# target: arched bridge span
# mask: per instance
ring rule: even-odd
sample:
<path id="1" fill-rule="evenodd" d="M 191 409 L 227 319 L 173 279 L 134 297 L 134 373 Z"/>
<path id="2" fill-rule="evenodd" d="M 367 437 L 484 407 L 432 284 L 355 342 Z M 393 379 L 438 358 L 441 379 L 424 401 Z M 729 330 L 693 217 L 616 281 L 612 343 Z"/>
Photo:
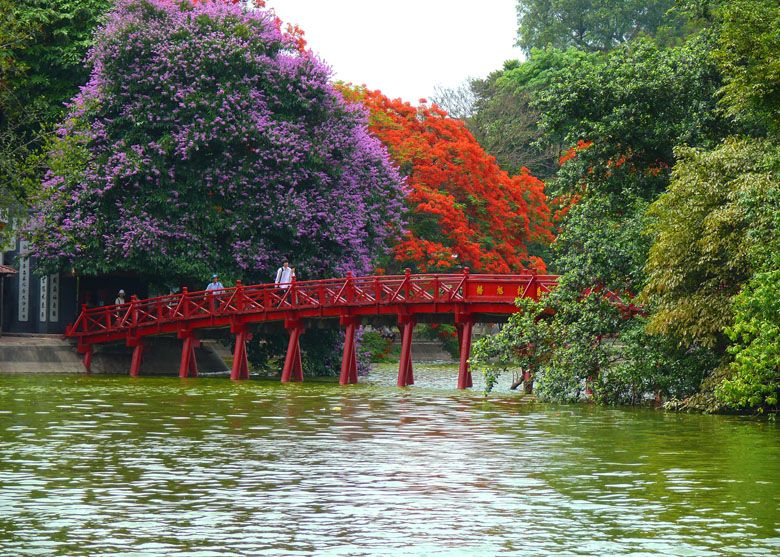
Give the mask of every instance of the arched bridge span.
<path id="1" fill-rule="evenodd" d="M 557 285 L 557 276 L 528 273 L 514 274 L 471 274 L 467 270 L 458 274 L 413 274 L 359 277 L 293 282 L 283 288 L 268 284 L 246 286 L 239 283 L 220 292 L 188 292 L 141 300 L 134 298 L 122 305 L 93 308 L 84 307 L 76 322 L 67 329 L 66 336 L 76 339 L 79 352 L 83 354 L 85 369 L 90 370 L 93 347 L 100 344 L 122 341 L 134 348 L 130 371 L 131 376 L 138 375 L 146 337 L 175 334 L 183 342 L 179 373 L 181 377 L 197 376 L 194 348 L 199 344 L 198 331 L 228 327 L 236 338 L 231 379 L 248 379 L 247 344 L 250 325 L 266 322 L 283 322 L 290 335 L 281 382 L 303 380 L 299 340 L 307 322 L 337 318 L 345 331 L 340 384 L 357 383 L 357 367 L 355 333 L 363 320 L 377 316 L 388 316 L 396 321 L 401 332 L 402 346 L 397 385 L 404 386 L 414 383 L 411 350 L 413 328 L 419 320 L 446 317 L 454 320 L 458 332 L 460 351 L 458 389 L 472 386 L 471 374 L 468 368 L 473 323 L 495 321 L 517 311 L 514 301 L 519 297 L 537 298 Z"/>

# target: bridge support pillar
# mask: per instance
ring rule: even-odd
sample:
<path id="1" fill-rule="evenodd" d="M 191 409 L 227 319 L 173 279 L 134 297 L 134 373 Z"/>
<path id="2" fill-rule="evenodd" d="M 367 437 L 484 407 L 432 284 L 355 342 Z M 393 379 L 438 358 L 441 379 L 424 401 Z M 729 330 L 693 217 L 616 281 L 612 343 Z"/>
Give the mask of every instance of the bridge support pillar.
<path id="1" fill-rule="evenodd" d="M 303 382 L 301 355 L 299 340 L 304 328 L 302 323 L 298 320 L 285 321 L 285 327 L 288 331 L 290 335 L 287 352 L 282 373 L 281 382 L 286 383 L 291 381 L 298 382 Z"/>
<path id="2" fill-rule="evenodd" d="M 356 331 L 360 324 L 360 317 L 343 316 L 340 320 L 340 324 L 345 327 L 345 336 L 340 377 L 339 381 L 341 385 L 352 384 L 358 383 L 358 375 L 356 349 Z"/>
<path id="3" fill-rule="evenodd" d="M 459 368 L 457 389 L 465 389 L 473 386 L 472 374 L 469 368 L 468 360 L 470 356 L 470 352 L 472 339 L 473 321 L 473 317 L 461 315 L 456 315 L 456 326 L 458 335 L 459 347 Z"/>
<path id="4" fill-rule="evenodd" d="M 143 341 L 137 338 L 128 338 L 127 345 L 134 347 L 131 361 L 130 372 L 130 377 L 138 377 L 145 347 Z"/>
<path id="5" fill-rule="evenodd" d="M 399 316 L 398 323 L 402 338 L 401 354 L 400 358 L 397 385 L 401 387 L 414 384 L 413 367 L 412 362 L 412 335 L 413 329 L 416 323 L 413 317 L 409 316 Z"/>
<path id="6" fill-rule="evenodd" d="M 249 373 L 248 358 L 246 344 L 247 340 L 251 340 L 251 335 L 244 326 L 236 328 L 231 328 L 231 332 L 236 333 L 236 338 L 231 371 L 231 380 L 242 380 L 249 379 Z"/>
<path id="7" fill-rule="evenodd" d="M 179 334 L 179 337 L 183 339 L 181 358 L 179 373 L 179 378 L 197 377 L 198 373 L 197 364 L 195 354 L 195 348 L 200 346 L 200 341 L 196 338 L 192 332 L 188 331 Z"/>
<path id="8" fill-rule="evenodd" d="M 93 348 L 91 344 L 86 346 L 78 346 L 78 352 L 84 353 L 83 359 L 83 363 L 86 373 L 89 374 L 91 373 L 91 364 L 93 352 Z"/>

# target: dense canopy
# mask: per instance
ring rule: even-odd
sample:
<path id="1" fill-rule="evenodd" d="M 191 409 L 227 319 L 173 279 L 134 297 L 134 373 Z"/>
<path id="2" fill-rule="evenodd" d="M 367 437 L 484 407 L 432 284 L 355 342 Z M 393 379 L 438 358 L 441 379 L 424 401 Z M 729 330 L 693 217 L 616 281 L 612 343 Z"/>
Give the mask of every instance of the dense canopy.
<path id="1" fill-rule="evenodd" d="M 403 182 L 379 141 L 368 134 L 363 108 L 346 103 L 329 82 L 329 70 L 311 54 L 301 51 L 296 36 L 283 33 L 273 13 L 220 3 L 189 4 L 172 0 L 121 0 L 108 18 L 88 59 L 93 68 L 90 80 L 75 99 L 53 149 L 41 207 L 32 226 L 35 253 L 54 267 L 74 267 L 81 272 L 138 271 L 163 278 L 202 277 L 215 268 L 248 280 L 265 280 L 281 258 L 292 255 L 307 276 L 370 270 L 374 256 L 387 250 L 389 240 L 399 232 Z"/>
<path id="2" fill-rule="evenodd" d="M 370 130 L 384 142 L 394 160 L 408 177 L 410 189 L 407 200 L 410 210 L 408 232 L 394 250 L 396 264 L 407 265 L 421 271 L 446 271 L 467 266 L 479 272 L 508 272 L 529 268 L 545 270 L 543 260 L 529 253 L 529 246 L 547 243 L 552 240 L 550 217 L 543 183 L 523 168 L 517 176 L 510 176 L 499 167 L 494 157 L 487 154 L 460 120 L 451 118 L 439 108 L 425 104 L 415 107 L 399 100 L 391 100 L 379 92 L 357 89 L 348 92 L 361 100 L 371 111 Z"/>

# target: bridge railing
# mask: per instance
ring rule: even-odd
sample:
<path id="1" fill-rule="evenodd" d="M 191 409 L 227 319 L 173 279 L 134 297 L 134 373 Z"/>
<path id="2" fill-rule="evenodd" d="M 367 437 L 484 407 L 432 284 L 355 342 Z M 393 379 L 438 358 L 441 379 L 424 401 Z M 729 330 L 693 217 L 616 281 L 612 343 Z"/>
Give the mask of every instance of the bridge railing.
<path id="1" fill-rule="evenodd" d="M 536 299 L 555 285 L 558 277 L 551 275 L 521 274 L 514 275 L 484 274 L 472 275 L 465 272 L 460 274 L 413 274 L 352 277 L 295 282 L 285 285 L 264 284 L 245 286 L 241 284 L 218 291 L 189 292 L 186 288 L 180 293 L 140 300 L 134 297 L 128 303 L 94 308 L 84 307 L 75 324 L 67 329 L 67 336 L 86 336 L 123 330 L 230 315 L 279 312 L 301 309 L 401 304 L 442 303 L 462 303 L 496 301 L 511 304 L 516 297 L 531 297 Z"/>

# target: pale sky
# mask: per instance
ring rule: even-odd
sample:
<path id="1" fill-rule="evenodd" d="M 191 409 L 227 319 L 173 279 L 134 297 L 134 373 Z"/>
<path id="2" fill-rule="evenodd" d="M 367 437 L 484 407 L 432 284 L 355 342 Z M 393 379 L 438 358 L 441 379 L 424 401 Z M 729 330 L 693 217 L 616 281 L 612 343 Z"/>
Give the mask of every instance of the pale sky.
<path id="1" fill-rule="evenodd" d="M 391 98 L 399 97 L 414 104 L 421 98 L 430 98 L 435 86 L 456 87 L 469 77 L 481 78 L 502 67 L 504 60 L 522 57 L 519 48 L 513 47 L 517 26 L 514 0 L 383 0 L 268 0 L 267 5 L 286 23 L 296 24 L 304 30 L 308 47 L 333 68 L 335 79 L 380 90 Z"/>

